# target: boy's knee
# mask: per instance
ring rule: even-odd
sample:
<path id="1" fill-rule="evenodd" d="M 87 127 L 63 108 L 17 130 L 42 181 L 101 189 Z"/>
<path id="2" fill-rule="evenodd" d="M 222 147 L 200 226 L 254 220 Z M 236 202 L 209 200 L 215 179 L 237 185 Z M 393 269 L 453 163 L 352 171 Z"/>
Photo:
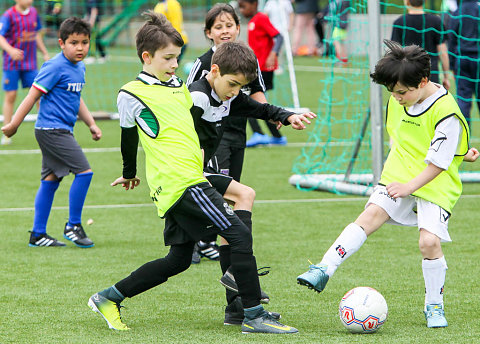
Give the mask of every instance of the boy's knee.
<path id="1" fill-rule="evenodd" d="M 5 91 L 5 101 L 11 103 L 15 102 L 17 93 L 17 91 Z"/>
<path id="2" fill-rule="evenodd" d="M 421 229 L 420 232 L 419 244 L 419 248 L 421 252 L 424 256 L 426 255 L 430 256 L 431 253 L 441 250 L 441 247 L 440 238 L 434 234 L 429 232 L 425 229 Z"/>

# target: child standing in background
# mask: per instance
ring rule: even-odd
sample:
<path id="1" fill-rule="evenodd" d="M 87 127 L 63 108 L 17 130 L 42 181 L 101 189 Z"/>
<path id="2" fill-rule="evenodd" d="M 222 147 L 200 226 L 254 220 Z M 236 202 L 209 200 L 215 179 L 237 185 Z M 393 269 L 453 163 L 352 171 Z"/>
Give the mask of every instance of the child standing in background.
<path id="1" fill-rule="evenodd" d="M 5 12 L 0 20 L 0 46 L 3 50 L 3 73 L 2 82 L 5 93 L 3 107 L 4 125 L 10 123 L 13 113 L 14 106 L 17 94 L 18 84 L 19 80 L 21 80 L 23 88 L 31 87 L 34 79 L 37 74 L 37 61 L 36 56 L 38 47 L 42 53 L 45 61 L 49 59 L 48 53 L 41 37 L 38 33 L 42 29 L 40 18 L 36 9 L 32 6 L 33 0 L 15 0 L 16 4 Z M 11 139 L 6 136 L 2 136 L 1 143 L 3 145 L 11 144 Z"/>
<path id="2" fill-rule="evenodd" d="M 283 43 L 283 37 L 277 29 L 271 23 L 267 15 L 258 11 L 258 0 L 239 0 L 240 13 L 247 18 L 251 18 L 248 24 L 248 43 L 255 53 L 258 59 L 263 80 L 267 91 L 273 89 L 273 73 L 278 67 L 278 55 Z M 271 138 L 264 134 L 256 119 L 250 118 L 248 119 L 254 133 L 246 145 L 248 147 L 254 147 L 261 144 L 268 144 L 285 145 L 287 141 L 286 137 L 282 136 L 274 124 L 267 122 L 267 125 L 273 137 Z"/>
<path id="3" fill-rule="evenodd" d="M 64 228 L 64 237 L 79 247 L 86 248 L 93 247 L 94 243 L 88 238 L 81 224 L 81 218 L 83 207 L 93 174 L 88 161 L 73 135 L 73 129 L 78 116 L 89 127 L 93 140 L 100 140 L 102 133 L 81 97 L 81 92 L 85 82 L 85 66 L 82 61 L 88 53 L 90 42 L 90 27 L 88 23 L 78 18 L 72 17 L 64 21 L 60 27 L 59 42 L 62 52 L 44 64 L 37 75 L 29 92 L 18 108 L 11 122 L 1 128 L 6 137 L 13 136 L 35 103 L 40 99 L 40 108 L 35 127 L 35 136 L 42 153 L 41 183 L 35 198 L 35 207 L 33 227 L 29 242 L 30 247 L 55 247 L 67 245 L 46 234 L 47 223 L 53 202 L 55 193 L 64 177 L 72 173 L 76 174 L 69 193 L 69 219 Z"/>

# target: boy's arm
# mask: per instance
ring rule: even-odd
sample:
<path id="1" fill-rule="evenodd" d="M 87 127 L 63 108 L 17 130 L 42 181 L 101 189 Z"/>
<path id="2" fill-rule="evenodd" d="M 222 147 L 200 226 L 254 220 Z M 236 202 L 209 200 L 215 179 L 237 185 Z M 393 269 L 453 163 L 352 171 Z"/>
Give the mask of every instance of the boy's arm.
<path id="1" fill-rule="evenodd" d="M 273 37 L 274 44 L 273 47 L 268 56 L 265 63 L 265 67 L 269 70 L 273 70 L 275 67 L 276 62 L 281 48 L 283 44 L 283 36 L 279 33 Z"/>
<path id="2" fill-rule="evenodd" d="M 101 138 L 102 134 L 101 130 L 100 129 L 96 124 L 94 119 L 87 107 L 82 98 L 80 98 L 80 104 L 78 113 L 78 117 L 88 126 L 92 135 L 92 139 L 96 141 L 97 141 Z"/>
<path id="3" fill-rule="evenodd" d="M 117 104 L 120 120 L 121 132 L 121 149 L 123 164 L 123 169 L 122 176 L 116 179 L 110 186 L 115 186 L 121 184 L 126 190 L 133 189 L 140 184 L 140 180 L 136 175 L 136 170 L 137 154 L 139 138 L 135 120 L 136 114 L 140 113 L 144 106 L 136 99 L 132 96 L 124 92 L 120 91 L 117 98 Z"/>
<path id="4" fill-rule="evenodd" d="M 444 169 L 438 167 L 431 162 L 421 173 L 408 182 L 404 184 L 397 182 L 390 183 L 386 187 L 389 195 L 394 198 L 405 197 L 413 193 L 431 181 L 439 175 Z"/>
<path id="5" fill-rule="evenodd" d="M 437 46 L 437 49 L 443 72 L 443 78 L 442 83 L 444 87 L 448 90 L 450 87 L 449 74 L 449 64 L 448 49 L 446 43 L 442 43 Z"/>
<path id="6" fill-rule="evenodd" d="M 49 55 L 44 43 L 43 38 L 43 31 L 39 31 L 41 32 L 37 32 L 36 36 L 36 40 L 37 46 L 42 53 L 44 61 L 50 60 L 49 59 Z"/>
<path id="7" fill-rule="evenodd" d="M 236 98 L 231 102 L 230 115 L 235 116 L 251 117 L 278 122 L 285 125 L 291 124 L 294 129 L 300 130 L 305 128 L 302 122 L 311 123 L 307 118 L 314 118 L 317 116 L 312 113 L 308 113 L 297 115 L 280 107 L 266 103 L 260 103 L 248 96 L 240 92 Z"/>
<path id="8" fill-rule="evenodd" d="M 43 94 L 37 89 L 31 86 L 29 92 L 20 105 L 16 111 L 10 123 L 6 125 L 1 128 L 2 132 L 8 137 L 12 136 L 16 133 L 18 128 L 23 121 L 26 116 L 30 111 L 34 105 Z"/>
<path id="9" fill-rule="evenodd" d="M 0 48 L 8 53 L 12 59 L 12 60 L 16 61 L 23 60 L 24 56 L 24 54 L 23 50 L 15 48 L 8 43 L 6 39 L 3 35 L 0 35 Z"/>

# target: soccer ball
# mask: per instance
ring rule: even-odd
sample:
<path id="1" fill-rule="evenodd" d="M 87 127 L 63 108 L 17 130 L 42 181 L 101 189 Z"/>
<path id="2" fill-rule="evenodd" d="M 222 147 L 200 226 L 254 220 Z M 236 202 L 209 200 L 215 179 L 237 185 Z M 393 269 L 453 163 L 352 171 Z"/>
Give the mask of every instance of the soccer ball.
<path id="1" fill-rule="evenodd" d="M 387 318 L 388 312 L 387 304 L 383 296 L 375 289 L 368 287 L 357 287 L 345 293 L 339 305 L 339 315 L 343 325 L 352 333 L 372 333 L 377 331 L 385 322 Z"/>

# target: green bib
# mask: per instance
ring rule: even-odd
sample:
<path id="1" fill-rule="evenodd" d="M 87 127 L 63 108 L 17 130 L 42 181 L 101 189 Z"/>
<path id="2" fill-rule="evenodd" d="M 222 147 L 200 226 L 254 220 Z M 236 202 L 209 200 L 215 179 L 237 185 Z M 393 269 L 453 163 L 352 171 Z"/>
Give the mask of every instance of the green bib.
<path id="1" fill-rule="evenodd" d="M 462 185 L 458 170 L 468 149 L 469 131 L 467 123 L 452 95 L 448 93 L 438 98 L 429 108 L 419 115 L 409 115 L 405 107 L 401 106 L 391 95 L 387 107 L 387 116 L 386 125 L 387 131 L 392 139 L 393 143 L 382 172 L 380 183 L 386 185 L 393 182 L 406 183 L 422 172 L 427 166 L 424 160 L 429 149 L 434 135 L 436 126 L 443 120 L 451 116 L 456 116 L 461 123 L 462 133 L 455 157 L 447 170 L 443 171 L 434 179 L 416 191 L 413 195 L 431 202 L 450 212 L 460 196 L 462 191 Z"/>
<path id="2" fill-rule="evenodd" d="M 206 181 L 203 175 L 203 160 L 198 138 L 194 126 L 190 110 L 192 103 L 189 91 L 183 83 L 168 86 L 157 84 L 151 85 L 137 80 L 128 83 L 121 88 L 120 92 L 126 92 L 140 101 L 144 107 L 136 119 L 137 126 L 141 143 L 145 152 L 146 162 L 146 177 L 152 199 L 157 207 L 159 216 L 163 217 L 168 210 L 179 200 L 188 187 Z"/>

